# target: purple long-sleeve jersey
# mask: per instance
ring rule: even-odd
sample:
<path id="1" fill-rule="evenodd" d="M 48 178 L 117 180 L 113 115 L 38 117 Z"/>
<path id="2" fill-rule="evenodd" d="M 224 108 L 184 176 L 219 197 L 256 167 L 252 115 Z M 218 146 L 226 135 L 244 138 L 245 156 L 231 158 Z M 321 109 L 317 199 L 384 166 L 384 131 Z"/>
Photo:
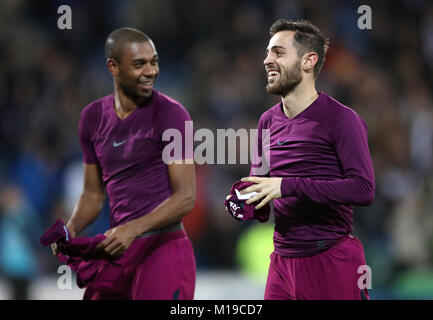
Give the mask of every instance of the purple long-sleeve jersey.
<path id="1" fill-rule="evenodd" d="M 88 164 L 98 164 L 102 171 L 102 178 L 109 199 L 111 214 L 111 228 L 149 213 L 161 203 L 172 195 L 172 191 L 166 164 L 163 160 L 162 153 L 164 149 L 171 141 L 163 141 L 163 131 L 176 128 L 182 137 L 182 153 L 178 159 L 192 158 L 191 149 L 186 154 L 185 143 L 185 122 L 191 120 L 189 114 L 181 104 L 154 89 L 150 100 L 138 107 L 126 118 L 122 120 L 116 115 L 113 104 L 115 99 L 112 94 L 91 103 L 82 110 L 79 126 L 79 137 L 83 153 L 83 161 Z"/>
<path id="2" fill-rule="evenodd" d="M 353 205 L 370 205 L 374 198 L 375 183 L 373 167 L 367 141 L 367 124 L 357 113 L 321 91 L 316 100 L 302 112 L 292 118 L 287 118 L 283 111 L 281 102 L 269 109 L 261 116 L 258 126 L 258 155 L 264 155 L 264 151 L 269 150 L 268 177 L 283 177 L 281 188 L 282 198 L 273 200 L 275 217 L 274 240 L 275 252 L 283 256 L 298 257 L 314 255 L 331 247 L 345 235 L 352 232 L 353 216 Z M 264 166 L 260 161 L 251 166 L 250 175 L 262 175 L 257 169 Z M 265 128 L 270 131 L 270 139 L 262 145 L 262 132 Z"/>

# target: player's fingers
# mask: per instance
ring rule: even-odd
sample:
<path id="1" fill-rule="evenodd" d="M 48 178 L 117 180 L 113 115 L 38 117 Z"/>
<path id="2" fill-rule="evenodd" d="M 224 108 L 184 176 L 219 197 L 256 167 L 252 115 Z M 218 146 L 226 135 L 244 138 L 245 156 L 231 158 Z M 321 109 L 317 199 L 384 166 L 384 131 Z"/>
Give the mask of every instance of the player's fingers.
<path id="1" fill-rule="evenodd" d="M 260 209 L 269 202 L 272 198 L 272 197 L 269 193 L 259 204 L 255 206 L 255 209 L 258 210 Z"/>
<path id="2" fill-rule="evenodd" d="M 253 192 L 260 192 L 262 188 L 262 185 L 260 184 L 255 184 L 240 191 L 240 194 L 247 194 Z"/>
<path id="3" fill-rule="evenodd" d="M 51 247 L 53 254 L 53 255 L 57 256 L 58 252 L 58 247 L 57 243 L 53 243 L 52 245 L 51 243 Z"/>
<path id="4" fill-rule="evenodd" d="M 246 204 L 248 204 L 248 205 L 253 203 L 261 199 L 266 196 L 266 193 L 265 192 L 261 192 L 256 195 L 252 197 L 248 200 L 247 199 Z"/>
<path id="5" fill-rule="evenodd" d="M 106 244 L 104 248 L 104 251 L 108 252 L 110 251 L 118 245 L 119 243 L 115 237 L 111 237 L 113 238 L 108 238 L 105 240 L 109 240 Z"/>
<path id="6" fill-rule="evenodd" d="M 114 231 L 114 229 L 110 229 L 108 230 L 103 234 L 107 237 L 109 237 Z"/>
<path id="7" fill-rule="evenodd" d="M 244 177 L 240 180 L 243 182 L 259 183 L 261 182 L 263 178 L 255 177 Z"/>
<path id="8" fill-rule="evenodd" d="M 122 244 L 118 247 L 118 248 L 113 251 L 112 250 L 112 255 L 115 256 L 119 256 L 123 254 L 126 250 L 127 249 L 126 245 Z"/>
<path id="9" fill-rule="evenodd" d="M 114 253 L 122 244 L 119 242 L 113 242 L 104 249 L 105 252 L 111 255 L 113 255 L 113 251 Z"/>
<path id="10" fill-rule="evenodd" d="M 110 254 L 114 256 L 118 256 L 122 254 L 123 254 L 124 250 L 125 252 L 125 247 L 122 245 L 113 250 Z"/>
<path id="11" fill-rule="evenodd" d="M 104 240 L 97 245 L 96 248 L 98 250 L 103 249 L 106 245 L 107 242 L 105 241 L 108 239 L 106 239 Z"/>
<path id="12" fill-rule="evenodd" d="M 114 237 L 107 237 L 107 238 L 97 245 L 96 249 L 102 249 L 104 248 L 114 241 Z"/>

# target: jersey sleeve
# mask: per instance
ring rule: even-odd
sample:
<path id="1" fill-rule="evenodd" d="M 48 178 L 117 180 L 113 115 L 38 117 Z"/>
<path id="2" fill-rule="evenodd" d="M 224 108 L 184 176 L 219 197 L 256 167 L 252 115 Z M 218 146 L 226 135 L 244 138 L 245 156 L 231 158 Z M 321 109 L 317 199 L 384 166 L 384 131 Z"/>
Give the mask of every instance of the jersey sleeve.
<path id="1" fill-rule="evenodd" d="M 344 177 L 345 178 L 332 180 L 318 180 L 309 178 L 297 177 L 291 177 L 283 178 L 281 186 L 281 193 L 283 197 L 288 196 L 307 197 L 318 203 L 331 204 L 364 205 L 370 205 L 374 198 L 375 184 L 373 166 L 368 146 L 367 129 L 367 124 L 354 111 L 350 110 L 342 112 L 330 127 L 330 137 L 338 156 Z"/>
<path id="2" fill-rule="evenodd" d="M 340 116 L 331 127 L 331 138 L 336 151 L 345 176 L 363 179 L 373 186 L 375 183 L 373 166 L 368 144 L 368 128 L 366 122 L 352 110 L 348 110 Z"/>
<path id="3" fill-rule="evenodd" d="M 183 106 L 174 104 L 161 113 L 160 122 L 160 126 L 163 149 L 163 154 L 162 154 L 164 162 L 167 163 L 174 161 L 189 159 L 193 159 L 193 123 L 189 114 Z"/>
<path id="4" fill-rule="evenodd" d="M 89 164 L 94 164 L 98 163 L 96 155 L 94 149 L 90 132 L 90 128 L 88 124 L 89 120 L 89 114 L 88 109 L 85 108 L 81 113 L 78 130 L 80 143 L 83 154 L 83 162 Z"/>

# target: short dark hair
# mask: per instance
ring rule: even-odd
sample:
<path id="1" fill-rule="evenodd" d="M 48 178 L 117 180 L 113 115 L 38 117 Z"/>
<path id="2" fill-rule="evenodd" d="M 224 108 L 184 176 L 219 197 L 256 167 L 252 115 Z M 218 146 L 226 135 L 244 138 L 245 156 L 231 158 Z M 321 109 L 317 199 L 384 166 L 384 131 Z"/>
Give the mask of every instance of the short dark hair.
<path id="1" fill-rule="evenodd" d="M 123 27 L 115 30 L 111 32 L 107 39 L 105 43 L 105 58 L 107 59 L 111 58 L 120 63 L 122 49 L 126 43 L 137 42 L 147 42 L 151 40 L 147 35 L 140 31 L 136 29 L 127 27 Z"/>
<path id="2" fill-rule="evenodd" d="M 271 37 L 281 31 L 295 31 L 294 38 L 294 44 L 297 49 L 298 55 L 301 56 L 307 52 L 314 51 L 318 56 L 318 60 L 314 68 L 314 77 L 318 76 L 325 60 L 326 53 L 329 47 L 329 39 L 315 26 L 309 20 L 300 20 L 296 21 L 281 19 L 273 23 L 273 24 L 270 28 L 270 33 Z"/>

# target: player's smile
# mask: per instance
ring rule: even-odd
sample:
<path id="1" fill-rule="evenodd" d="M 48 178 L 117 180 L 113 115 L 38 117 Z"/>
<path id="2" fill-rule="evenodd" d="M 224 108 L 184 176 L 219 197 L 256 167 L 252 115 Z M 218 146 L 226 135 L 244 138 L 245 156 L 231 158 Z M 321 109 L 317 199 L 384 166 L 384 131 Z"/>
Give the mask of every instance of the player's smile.
<path id="1" fill-rule="evenodd" d="M 152 78 L 154 79 L 143 79 L 139 80 L 138 85 L 141 89 L 146 91 L 151 90 L 152 90 L 154 82 L 155 82 L 156 78 Z"/>
<path id="2" fill-rule="evenodd" d="M 266 68 L 268 81 L 269 84 L 274 83 L 272 82 L 276 81 L 280 74 L 280 71 L 276 68 Z"/>

